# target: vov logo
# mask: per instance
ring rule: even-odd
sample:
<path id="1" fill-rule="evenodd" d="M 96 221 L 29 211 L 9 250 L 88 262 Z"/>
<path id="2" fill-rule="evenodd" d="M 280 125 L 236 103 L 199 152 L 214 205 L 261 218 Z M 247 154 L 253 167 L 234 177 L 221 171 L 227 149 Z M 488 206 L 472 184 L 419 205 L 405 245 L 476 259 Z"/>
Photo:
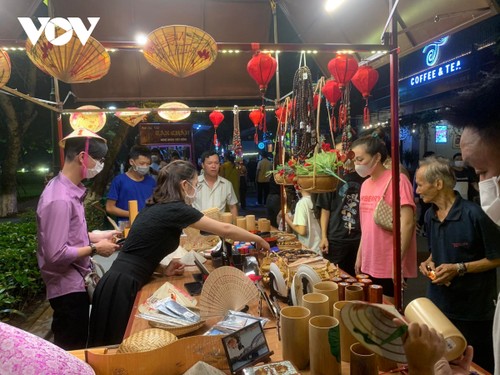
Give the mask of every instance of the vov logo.
<path id="1" fill-rule="evenodd" d="M 61 46 L 66 44 L 71 40 L 74 31 L 82 44 L 85 45 L 101 17 L 88 17 L 87 19 L 91 26 L 87 29 L 82 20 L 77 17 L 73 17 L 63 18 L 59 17 L 50 19 L 49 17 L 38 17 L 40 28 L 36 27 L 32 19 L 28 17 L 17 17 L 32 44 L 35 45 L 44 31 L 47 39 L 52 45 Z M 56 26 L 66 31 L 65 33 L 56 37 Z"/>

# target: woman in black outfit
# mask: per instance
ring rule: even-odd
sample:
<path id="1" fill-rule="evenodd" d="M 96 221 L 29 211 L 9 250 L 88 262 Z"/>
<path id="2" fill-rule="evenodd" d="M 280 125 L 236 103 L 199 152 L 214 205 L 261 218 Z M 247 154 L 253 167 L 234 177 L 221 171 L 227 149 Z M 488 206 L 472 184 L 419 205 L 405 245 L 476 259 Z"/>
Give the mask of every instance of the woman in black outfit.
<path id="1" fill-rule="evenodd" d="M 240 228 L 211 219 L 189 205 L 195 196 L 198 177 L 196 169 L 191 163 L 184 161 L 175 161 L 160 170 L 156 187 L 145 208 L 137 216 L 121 251 L 109 270 L 99 282 L 94 294 L 90 322 L 88 347 L 118 344 L 122 341 L 137 292 L 147 283 L 163 258 L 178 247 L 182 230 L 187 226 L 236 240 L 256 242 L 258 247 L 269 251 L 269 245 L 262 238 Z M 168 266 L 159 270 L 166 276 L 182 275 L 185 266 L 173 260 Z"/>

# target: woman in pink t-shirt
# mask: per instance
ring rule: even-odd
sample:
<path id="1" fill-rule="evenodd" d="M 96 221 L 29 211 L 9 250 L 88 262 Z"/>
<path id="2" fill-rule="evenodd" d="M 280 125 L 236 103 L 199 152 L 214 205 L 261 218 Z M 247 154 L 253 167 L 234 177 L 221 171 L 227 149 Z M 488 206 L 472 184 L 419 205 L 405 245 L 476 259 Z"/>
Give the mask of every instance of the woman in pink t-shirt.
<path id="1" fill-rule="evenodd" d="M 393 199 L 391 185 L 391 171 L 382 166 L 388 155 L 386 144 L 376 135 L 370 135 L 354 141 L 351 147 L 355 154 L 355 170 L 362 177 L 370 176 L 362 185 L 360 195 L 360 205 L 361 241 L 355 267 L 356 273 L 365 273 L 370 275 L 375 283 L 383 286 L 384 294 L 391 302 L 394 298 L 393 269 L 393 245 L 392 232 L 383 229 L 374 223 L 374 212 L 377 204 L 383 196 L 386 202 L 392 206 Z M 415 218 L 415 207 L 412 186 L 409 180 L 404 174 L 400 174 L 401 229 L 401 254 L 403 275 L 405 278 L 417 276 Z"/>

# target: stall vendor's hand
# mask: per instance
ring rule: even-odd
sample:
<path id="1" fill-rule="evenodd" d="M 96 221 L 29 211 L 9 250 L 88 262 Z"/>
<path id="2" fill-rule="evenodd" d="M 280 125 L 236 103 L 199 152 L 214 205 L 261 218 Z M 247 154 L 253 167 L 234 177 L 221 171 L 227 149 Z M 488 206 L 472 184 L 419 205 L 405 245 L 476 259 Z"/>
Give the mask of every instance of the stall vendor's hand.
<path id="1" fill-rule="evenodd" d="M 260 237 L 256 240 L 256 245 L 258 245 L 258 250 L 262 250 L 268 252 L 270 251 L 270 245 L 267 241 Z"/>
<path id="2" fill-rule="evenodd" d="M 173 276 L 182 275 L 184 272 L 185 265 L 178 260 L 177 259 L 173 259 L 168 265 L 168 266 L 164 268 L 163 273 L 164 275 L 169 276 Z"/>
<path id="3" fill-rule="evenodd" d="M 451 282 L 458 274 L 457 264 L 442 264 L 435 268 L 435 279 L 431 282 L 434 284 L 449 286 Z"/>
<path id="4" fill-rule="evenodd" d="M 431 260 L 427 260 L 423 262 L 422 261 L 419 267 L 419 271 L 425 276 L 431 279 L 432 280 L 434 280 L 435 276 L 435 263 Z"/>

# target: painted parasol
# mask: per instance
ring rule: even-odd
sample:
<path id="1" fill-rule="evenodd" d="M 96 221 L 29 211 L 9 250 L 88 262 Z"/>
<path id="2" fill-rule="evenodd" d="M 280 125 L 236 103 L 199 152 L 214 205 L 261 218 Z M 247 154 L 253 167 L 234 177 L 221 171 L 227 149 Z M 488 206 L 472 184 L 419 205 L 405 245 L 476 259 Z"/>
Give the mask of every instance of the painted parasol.
<path id="1" fill-rule="evenodd" d="M 137 107 L 128 107 L 126 111 L 115 112 L 115 116 L 117 117 L 128 125 L 134 127 L 139 123 L 144 120 L 150 111 L 146 109 L 141 109 Z"/>
<path id="2" fill-rule="evenodd" d="M 215 61 L 217 54 L 217 45 L 215 40 L 207 33 L 202 30 L 195 27 L 183 25 L 171 25 L 158 28 L 149 34 L 145 45 L 143 51 L 144 56 L 149 63 L 161 71 L 169 73 L 177 77 L 184 78 L 192 75 L 206 69 Z"/>
<path id="3" fill-rule="evenodd" d="M 158 107 L 165 110 L 158 110 L 158 115 L 164 119 L 174 122 L 180 121 L 190 116 L 191 112 L 186 104 L 178 102 L 166 102 Z"/>
<path id="4" fill-rule="evenodd" d="M 0 50 L 0 88 L 2 87 L 9 81 L 11 73 L 11 65 L 9 56 L 6 51 Z"/>
<path id="5" fill-rule="evenodd" d="M 85 112 L 85 110 L 93 110 L 100 109 L 99 107 L 91 105 L 85 105 L 76 109 L 83 112 L 76 112 L 72 113 L 69 120 L 70 124 L 73 129 L 84 128 L 96 133 L 101 130 L 104 126 L 106 122 L 106 116 L 105 112 Z"/>
<path id="6" fill-rule="evenodd" d="M 69 42 L 61 46 L 54 45 L 48 41 L 45 32 L 34 46 L 29 39 L 26 42 L 26 51 L 31 61 L 42 71 L 66 83 L 88 83 L 100 79 L 108 73 L 110 66 L 110 56 L 104 47 L 95 39 L 90 36 L 84 46 L 80 41 L 74 32 Z M 62 31 L 58 31 L 58 35 L 56 37 L 60 36 Z"/>

